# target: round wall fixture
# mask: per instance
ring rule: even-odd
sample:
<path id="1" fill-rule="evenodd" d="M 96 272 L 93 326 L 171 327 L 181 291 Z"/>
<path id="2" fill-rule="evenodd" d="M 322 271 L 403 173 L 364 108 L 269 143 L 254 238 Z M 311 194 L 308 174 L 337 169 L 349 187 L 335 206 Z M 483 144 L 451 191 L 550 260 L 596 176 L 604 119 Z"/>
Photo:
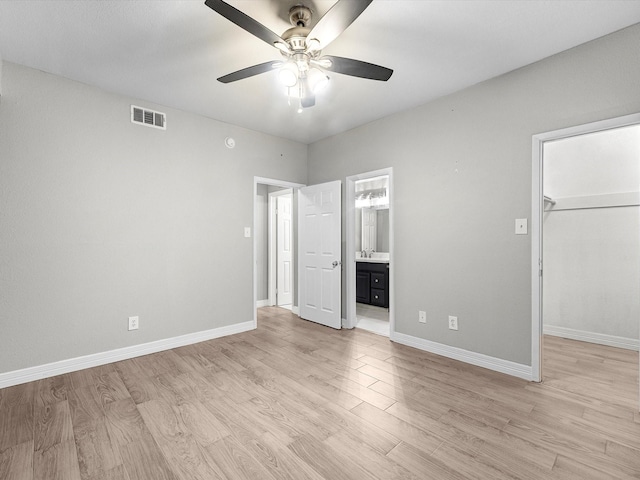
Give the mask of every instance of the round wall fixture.
<path id="1" fill-rule="evenodd" d="M 231 137 L 226 137 L 224 142 L 227 148 L 231 149 L 235 147 L 235 140 Z"/>

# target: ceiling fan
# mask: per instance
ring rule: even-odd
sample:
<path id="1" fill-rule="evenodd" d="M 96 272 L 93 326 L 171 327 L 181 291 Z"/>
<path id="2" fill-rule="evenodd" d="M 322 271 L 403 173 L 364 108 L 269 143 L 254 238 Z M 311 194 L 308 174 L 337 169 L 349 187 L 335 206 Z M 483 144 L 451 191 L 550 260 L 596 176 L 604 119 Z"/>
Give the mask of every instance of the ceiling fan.
<path id="1" fill-rule="evenodd" d="M 322 50 L 340 35 L 370 4 L 374 0 L 339 0 L 331 8 L 314 26 L 310 28 L 312 13 L 311 9 L 301 4 L 293 6 L 289 12 L 289 19 L 292 27 L 279 36 L 254 19 L 222 0 L 206 0 L 205 4 L 213 10 L 253 35 L 276 48 L 281 52 L 283 59 L 263 63 L 242 69 L 218 78 L 221 83 L 229 83 L 278 69 L 280 79 L 289 90 L 289 94 L 300 98 L 299 110 L 315 105 L 315 93 L 327 85 L 329 77 L 325 72 L 331 72 L 373 80 L 386 81 L 391 77 L 393 70 L 381 66 L 358 60 L 322 54 Z"/>

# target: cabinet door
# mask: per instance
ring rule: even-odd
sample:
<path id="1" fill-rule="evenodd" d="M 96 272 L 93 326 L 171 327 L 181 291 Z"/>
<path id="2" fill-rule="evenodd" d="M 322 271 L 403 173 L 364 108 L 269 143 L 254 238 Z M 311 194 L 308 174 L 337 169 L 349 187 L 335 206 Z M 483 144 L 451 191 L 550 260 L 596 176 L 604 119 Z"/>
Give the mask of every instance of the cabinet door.
<path id="1" fill-rule="evenodd" d="M 374 289 L 386 289 L 385 274 L 383 273 L 376 273 L 372 272 L 371 275 L 371 288 Z"/>
<path id="2" fill-rule="evenodd" d="M 370 276 L 369 272 L 357 272 L 356 277 L 356 301 L 360 303 L 370 303 Z"/>
<path id="3" fill-rule="evenodd" d="M 384 307 L 385 299 L 385 291 L 381 289 L 371 288 L 371 304 L 377 306 Z"/>

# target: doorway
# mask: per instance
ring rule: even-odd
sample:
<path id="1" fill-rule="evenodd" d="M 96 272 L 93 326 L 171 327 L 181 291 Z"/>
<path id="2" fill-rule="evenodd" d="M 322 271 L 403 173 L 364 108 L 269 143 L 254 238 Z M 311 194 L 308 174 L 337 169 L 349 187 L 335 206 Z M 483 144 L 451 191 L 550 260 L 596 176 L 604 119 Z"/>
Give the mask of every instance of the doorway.
<path id="1" fill-rule="evenodd" d="M 282 294 L 280 300 L 282 306 L 298 314 L 297 301 L 297 285 L 295 245 L 297 240 L 297 225 L 295 219 L 297 190 L 304 185 L 281 180 L 261 177 L 254 177 L 253 187 L 254 197 L 253 233 L 253 283 L 254 327 L 257 327 L 257 308 L 269 306 L 277 306 L 277 298 L 276 287 L 278 283 L 277 238 L 278 223 L 270 208 L 272 203 L 277 205 L 279 196 L 283 198 L 280 202 L 281 208 L 285 209 L 289 215 L 283 215 L 290 220 L 288 227 L 285 221 L 280 222 L 282 230 L 280 237 L 282 244 L 280 283 L 282 287 Z"/>
<path id="2" fill-rule="evenodd" d="M 630 266 L 625 274 L 613 264 L 627 261 L 632 264 L 640 262 L 639 249 L 633 246 L 639 242 L 638 230 L 628 223 L 638 221 L 637 210 L 640 204 L 640 158 L 638 151 L 640 136 L 633 145 L 636 151 L 624 154 L 619 151 L 620 139 L 640 134 L 640 115 L 633 115 L 533 136 L 532 274 L 532 380 L 543 380 L 542 363 L 543 334 L 637 350 L 640 324 L 639 308 L 628 310 L 633 301 L 622 302 L 620 295 L 633 289 L 633 297 L 637 299 L 638 265 Z M 626 308 L 626 319 L 620 330 L 612 330 Z M 615 316 L 604 326 L 601 317 Z M 620 255 L 623 248 L 628 253 Z M 623 309 L 616 314 L 614 309 Z M 597 245 L 600 251 L 593 251 Z"/>
<path id="3" fill-rule="evenodd" d="M 392 338 L 395 331 L 394 316 L 394 275 L 393 246 L 393 168 L 388 168 L 346 177 L 346 251 L 345 255 L 346 287 L 346 328 L 362 328 Z"/>

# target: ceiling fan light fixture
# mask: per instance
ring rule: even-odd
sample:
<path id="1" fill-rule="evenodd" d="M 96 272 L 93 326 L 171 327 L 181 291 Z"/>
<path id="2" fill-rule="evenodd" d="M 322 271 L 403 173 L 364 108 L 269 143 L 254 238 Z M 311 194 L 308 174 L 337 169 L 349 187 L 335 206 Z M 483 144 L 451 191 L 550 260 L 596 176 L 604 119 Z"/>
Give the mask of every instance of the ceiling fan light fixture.
<path id="1" fill-rule="evenodd" d="M 279 72 L 279 76 L 280 80 L 286 87 L 291 87 L 297 84 L 298 78 L 298 70 L 296 65 L 292 63 L 288 63 L 283 65 Z"/>
<path id="2" fill-rule="evenodd" d="M 317 93 L 323 90 L 327 86 L 329 81 L 329 77 L 320 70 L 316 68 L 310 68 L 308 75 L 308 81 L 309 87 L 313 93 Z"/>
<path id="3" fill-rule="evenodd" d="M 307 37 L 306 42 L 306 48 L 308 52 L 316 52 L 320 50 L 321 50 L 321 45 L 319 40 L 314 38 L 308 39 Z"/>

